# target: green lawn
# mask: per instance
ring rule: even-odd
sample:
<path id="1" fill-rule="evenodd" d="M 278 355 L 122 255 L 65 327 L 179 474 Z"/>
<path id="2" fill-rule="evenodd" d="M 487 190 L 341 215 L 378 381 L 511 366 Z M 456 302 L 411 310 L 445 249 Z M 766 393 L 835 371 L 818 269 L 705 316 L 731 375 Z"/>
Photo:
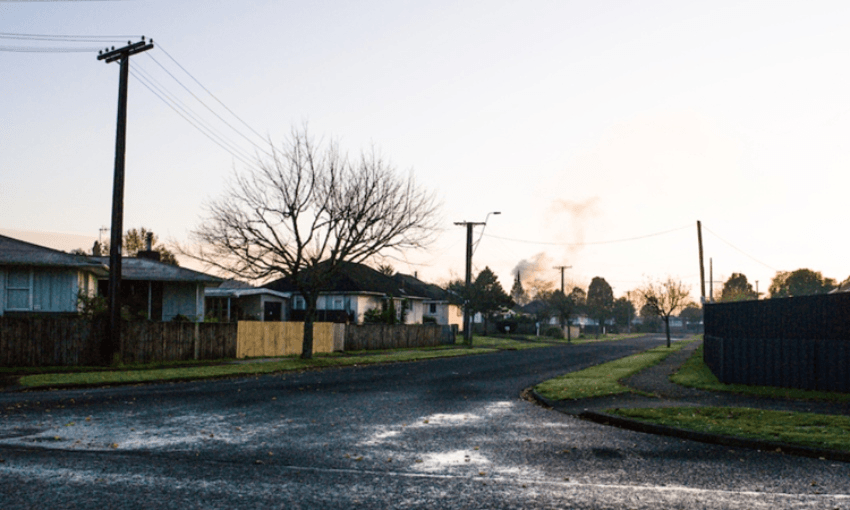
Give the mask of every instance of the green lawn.
<path id="1" fill-rule="evenodd" d="M 703 360 L 703 346 L 700 346 L 681 368 L 678 372 L 671 377 L 672 382 L 684 386 L 713 391 L 724 391 L 756 396 L 802 400 L 823 400 L 841 402 L 850 401 L 850 394 L 834 392 L 816 391 L 772 387 L 768 386 L 755 386 L 736 384 L 722 384 L 705 364 Z"/>
<path id="2" fill-rule="evenodd" d="M 82 385 L 101 385 L 202 379 L 264 374 L 338 366 L 361 365 L 422 360 L 427 359 L 470 355 L 495 352 L 493 348 L 427 349 L 379 352 L 352 356 L 346 355 L 316 355 L 310 361 L 294 356 L 278 358 L 274 361 L 247 360 L 243 362 L 201 366 L 141 369 L 120 369 L 89 371 L 70 373 L 53 373 L 26 375 L 19 379 L 19 384 L 30 388 L 75 386 Z"/>
<path id="3" fill-rule="evenodd" d="M 701 432 L 788 443 L 821 448 L 850 451 L 850 417 L 743 408 L 713 407 L 674 407 L 667 408 L 615 409 L 606 412 L 647 422 Z"/>
<path id="4" fill-rule="evenodd" d="M 688 339 L 676 342 L 669 348 L 662 346 L 630 356 L 551 379 L 537 385 L 533 388 L 537 393 L 547 399 L 555 401 L 560 400 L 596 397 L 636 391 L 629 388 L 619 383 L 620 380 L 658 363 L 668 356 L 699 338 L 695 336 Z"/>

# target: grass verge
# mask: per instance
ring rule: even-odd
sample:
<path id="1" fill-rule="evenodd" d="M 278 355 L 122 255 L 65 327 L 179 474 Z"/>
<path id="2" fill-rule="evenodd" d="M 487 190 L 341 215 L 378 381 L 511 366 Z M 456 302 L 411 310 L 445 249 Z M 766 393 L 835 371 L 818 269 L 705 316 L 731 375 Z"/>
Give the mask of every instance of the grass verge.
<path id="1" fill-rule="evenodd" d="M 668 356 L 684 347 L 699 338 L 695 336 L 672 344 L 671 348 L 661 346 L 630 356 L 551 379 L 543 382 L 534 387 L 535 391 L 543 397 L 553 401 L 596 397 L 637 391 L 620 384 L 618 381 L 658 363 Z"/>
<path id="2" fill-rule="evenodd" d="M 647 422 L 701 432 L 787 443 L 827 449 L 850 451 L 850 417 L 746 408 L 712 407 L 673 407 L 663 408 L 618 409 L 605 412 Z"/>
<path id="3" fill-rule="evenodd" d="M 803 390 L 790 388 L 782 388 L 766 386 L 755 386 L 736 384 L 727 384 L 721 383 L 705 364 L 703 360 L 703 346 L 700 346 L 694 353 L 670 379 L 675 383 L 683 386 L 712 391 L 721 391 L 763 397 L 793 399 L 798 400 L 821 400 L 839 402 L 850 402 L 850 394 L 834 392 Z"/>
<path id="4" fill-rule="evenodd" d="M 115 370 L 69 373 L 59 373 L 27 375 L 20 378 L 18 384 L 31 388 L 82 386 L 139 383 L 165 381 L 179 381 L 253 375 L 339 366 L 365 365 L 481 354 L 496 351 L 494 348 L 478 348 L 468 349 L 418 350 L 393 351 L 353 356 L 316 355 L 312 360 L 304 360 L 298 357 L 289 357 L 281 358 L 277 361 L 258 361 L 187 367 L 125 370 Z"/>

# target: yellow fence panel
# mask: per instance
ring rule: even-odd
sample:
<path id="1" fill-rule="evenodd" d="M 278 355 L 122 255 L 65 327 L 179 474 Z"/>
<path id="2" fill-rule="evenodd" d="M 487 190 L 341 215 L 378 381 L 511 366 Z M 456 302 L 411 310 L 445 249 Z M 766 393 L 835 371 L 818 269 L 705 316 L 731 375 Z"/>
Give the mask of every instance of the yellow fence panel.
<path id="1" fill-rule="evenodd" d="M 273 322 L 239 321 L 237 335 L 237 358 L 256 357 L 273 357 L 291 355 L 300 355 L 302 351 L 304 325 L 300 322 Z M 313 323 L 313 353 L 329 353 L 334 352 L 336 346 L 344 336 L 344 325 L 329 323 Z M 342 350 L 340 345 L 336 350 Z"/>

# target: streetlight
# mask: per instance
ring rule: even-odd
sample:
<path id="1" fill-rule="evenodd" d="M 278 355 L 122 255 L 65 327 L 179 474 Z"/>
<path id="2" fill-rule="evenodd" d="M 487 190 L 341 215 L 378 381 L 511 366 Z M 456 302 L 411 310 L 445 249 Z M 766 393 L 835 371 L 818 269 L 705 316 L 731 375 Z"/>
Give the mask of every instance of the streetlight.
<path id="1" fill-rule="evenodd" d="M 490 215 L 500 215 L 501 211 L 494 211 L 487 214 L 484 222 L 455 222 L 454 225 L 466 226 L 467 230 L 466 264 L 465 283 L 464 315 L 463 320 L 464 341 L 471 349 L 472 345 L 471 324 L 471 317 L 469 311 L 469 297 L 471 286 L 471 279 L 472 257 L 474 252 L 472 239 L 473 233 L 473 227 L 477 225 L 485 226 Z M 479 237 L 479 243 L 483 232 L 483 228 Z"/>

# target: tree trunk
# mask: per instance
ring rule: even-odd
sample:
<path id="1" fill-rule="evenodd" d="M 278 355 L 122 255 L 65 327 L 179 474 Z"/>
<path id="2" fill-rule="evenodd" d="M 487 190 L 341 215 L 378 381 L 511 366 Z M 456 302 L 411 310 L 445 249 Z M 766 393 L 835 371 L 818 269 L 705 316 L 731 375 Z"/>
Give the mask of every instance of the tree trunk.
<path id="1" fill-rule="evenodd" d="M 669 321 L 669 316 L 664 317 L 664 318 L 666 334 L 666 344 L 667 348 L 670 348 L 671 346 L 670 328 Z"/>
<path id="2" fill-rule="evenodd" d="M 301 359 L 312 359 L 313 355 L 313 328 L 316 312 L 316 307 L 315 298 L 311 298 L 311 302 L 307 302 L 307 307 L 305 312 L 302 350 Z"/>

